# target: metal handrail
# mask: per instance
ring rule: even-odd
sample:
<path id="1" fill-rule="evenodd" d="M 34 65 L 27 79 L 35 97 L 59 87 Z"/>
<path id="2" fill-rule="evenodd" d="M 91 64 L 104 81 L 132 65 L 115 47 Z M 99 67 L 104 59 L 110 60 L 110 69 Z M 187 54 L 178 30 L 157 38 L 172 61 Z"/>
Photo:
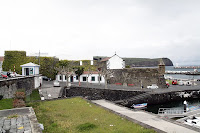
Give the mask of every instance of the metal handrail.
<path id="1" fill-rule="evenodd" d="M 165 108 L 159 108 L 158 113 L 160 115 L 168 115 L 181 114 L 185 113 L 183 109 L 179 109 Z"/>

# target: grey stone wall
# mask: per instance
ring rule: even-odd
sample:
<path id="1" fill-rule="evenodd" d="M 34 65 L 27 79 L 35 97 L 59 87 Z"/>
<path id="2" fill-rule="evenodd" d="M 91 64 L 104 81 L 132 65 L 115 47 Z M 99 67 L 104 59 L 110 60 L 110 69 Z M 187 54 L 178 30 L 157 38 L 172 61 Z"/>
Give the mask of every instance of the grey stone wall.
<path id="1" fill-rule="evenodd" d="M 143 91 L 128 91 L 118 90 L 102 89 L 91 88 L 77 87 L 71 87 L 71 88 L 66 90 L 66 95 L 67 97 L 80 96 L 86 97 L 87 99 L 92 100 L 106 99 L 107 100 L 114 101 L 118 100 L 125 99 L 138 95 L 144 93 Z M 65 94 L 64 91 L 63 94 Z"/>
<path id="2" fill-rule="evenodd" d="M 200 98 L 200 90 L 187 90 L 170 92 L 160 93 L 153 93 L 147 92 L 149 95 L 143 96 L 141 99 L 141 95 L 145 94 L 146 92 L 147 91 L 135 91 L 117 90 L 101 89 L 91 88 L 75 87 L 71 87 L 71 88 L 66 90 L 66 96 L 69 97 L 78 96 L 82 96 L 90 100 L 94 100 L 105 99 L 110 101 L 114 101 L 116 103 L 129 107 L 133 104 L 143 103 L 154 104 L 158 104 L 167 103 L 172 101 L 185 100 L 189 99 Z M 139 98 L 135 98 L 139 95 L 140 95 L 140 97 Z"/>
<path id="3" fill-rule="evenodd" d="M 137 87 L 141 87 L 142 84 L 145 89 L 148 85 L 157 84 L 159 88 L 165 88 L 167 87 L 166 84 L 164 77 L 164 75 L 161 71 L 160 73 L 160 68 L 130 68 L 126 69 L 118 69 L 112 70 L 113 72 L 113 78 L 111 78 L 108 82 L 111 84 L 119 83 L 124 84 L 132 84 Z M 125 74 L 128 74 L 127 77 L 124 77 Z"/>
<path id="4" fill-rule="evenodd" d="M 130 100 L 129 99 L 127 103 L 125 102 L 123 103 L 122 101 L 121 105 L 126 106 L 132 106 L 130 105 L 140 103 L 157 104 L 168 103 L 173 101 L 177 101 L 191 99 L 196 99 L 194 98 L 199 99 L 200 97 L 200 90 L 184 90 L 182 91 L 178 91 L 162 93 L 158 93 L 152 94 L 146 97 L 140 98 L 142 99 L 136 99 Z M 123 104 L 125 103 L 127 104 Z"/>
<path id="5" fill-rule="evenodd" d="M 13 98 L 16 91 L 20 89 L 21 91 L 21 89 L 25 90 L 26 94 L 26 95 L 30 95 L 32 92 L 33 87 L 34 89 L 34 77 L 22 77 L 18 78 L 14 78 L 5 80 L 0 80 L 0 95 L 3 95 L 3 98 Z"/>

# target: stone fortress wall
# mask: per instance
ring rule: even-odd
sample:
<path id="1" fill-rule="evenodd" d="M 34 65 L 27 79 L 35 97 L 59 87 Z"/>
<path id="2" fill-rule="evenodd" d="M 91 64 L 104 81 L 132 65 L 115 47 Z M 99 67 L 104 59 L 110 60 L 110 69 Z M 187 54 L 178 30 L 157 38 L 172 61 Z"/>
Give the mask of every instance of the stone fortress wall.
<path id="1" fill-rule="evenodd" d="M 155 84 L 157 84 L 159 88 L 166 88 L 166 82 L 164 77 L 165 69 L 165 65 L 160 64 L 158 67 L 152 68 L 132 68 L 118 69 L 112 70 L 113 74 L 113 78 L 109 79 L 108 83 L 109 82 L 111 84 L 119 84 L 137 87 L 141 87 L 143 86 L 145 88 L 150 85 Z"/>
<path id="2" fill-rule="evenodd" d="M 13 78 L 5 80 L 0 80 L 0 95 L 3 95 L 4 100 L 6 98 L 13 98 L 15 93 L 16 93 L 17 90 L 21 90 L 21 89 L 25 90 L 26 95 L 30 95 L 32 93 L 32 89 L 33 89 L 35 85 L 34 82 L 34 77 L 33 76 L 29 77 L 23 77 Z"/>

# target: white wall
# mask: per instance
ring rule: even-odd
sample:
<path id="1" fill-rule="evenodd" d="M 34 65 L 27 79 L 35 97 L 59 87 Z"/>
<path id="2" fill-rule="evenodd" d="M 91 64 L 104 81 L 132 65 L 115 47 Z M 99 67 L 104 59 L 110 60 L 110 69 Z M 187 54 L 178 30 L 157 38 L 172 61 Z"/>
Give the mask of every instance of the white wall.
<path id="1" fill-rule="evenodd" d="M 41 76 L 37 76 L 35 77 L 34 78 L 35 88 L 41 87 L 40 86 L 40 82 L 42 86 L 42 77 Z"/>
<path id="2" fill-rule="evenodd" d="M 110 58 L 107 62 L 107 69 L 121 69 L 125 68 L 125 61 L 124 63 L 123 59 L 116 55 L 114 55 L 114 56 Z"/>
<path id="3" fill-rule="evenodd" d="M 35 75 L 38 75 L 39 73 L 39 67 L 34 67 L 35 69 Z"/>
<path id="4" fill-rule="evenodd" d="M 80 76 L 80 82 L 86 82 L 87 84 L 87 78 L 86 81 L 83 81 L 83 77 L 87 77 L 88 77 L 88 81 L 90 83 L 99 83 L 98 79 L 99 75 L 100 74 L 95 74 L 89 75 L 89 77 L 88 76 L 88 74 L 84 74 Z M 105 80 L 103 76 L 101 76 L 101 80 L 100 83 L 105 83 Z M 92 77 L 95 77 L 95 81 L 92 81 Z"/>
<path id="5" fill-rule="evenodd" d="M 88 80 L 89 83 L 99 83 L 98 78 L 99 74 L 91 74 L 93 75 L 89 75 Z M 60 75 L 56 75 L 56 80 L 66 82 L 65 75 Z M 80 76 L 80 83 L 81 82 L 83 82 L 87 83 L 87 78 L 86 81 L 83 81 L 83 77 L 87 77 L 88 75 L 89 74 L 84 74 Z M 73 75 L 73 82 L 79 82 L 78 78 L 77 80 L 76 78 L 76 75 Z M 101 76 L 101 80 L 100 83 L 105 83 L 105 78 L 104 80 L 103 76 Z M 92 81 L 92 77 L 95 77 L 95 81 Z M 71 81 L 71 77 L 69 77 L 68 81 L 72 82 Z M 59 77 L 61 76 L 61 78 Z"/>
<path id="6" fill-rule="evenodd" d="M 25 71 L 26 68 L 29 68 L 29 75 L 38 75 L 39 73 L 39 67 L 33 67 L 29 66 L 31 67 L 22 67 L 22 74 L 24 77 L 26 72 Z M 30 70 L 32 67 L 33 71 L 33 74 L 30 74 Z"/>

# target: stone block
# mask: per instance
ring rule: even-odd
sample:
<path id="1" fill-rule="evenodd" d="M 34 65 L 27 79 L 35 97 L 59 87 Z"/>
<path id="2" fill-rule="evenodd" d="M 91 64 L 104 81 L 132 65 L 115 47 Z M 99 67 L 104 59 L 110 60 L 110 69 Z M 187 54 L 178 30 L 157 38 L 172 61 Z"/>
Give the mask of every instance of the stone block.
<path id="1" fill-rule="evenodd" d="M 16 133 L 17 131 L 17 129 L 15 128 L 11 129 L 10 128 L 9 133 Z"/>
<path id="2" fill-rule="evenodd" d="M 20 131 L 18 128 L 17 133 L 24 133 L 24 129 L 20 129 Z"/>
<path id="3" fill-rule="evenodd" d="M 11 121 L 11 125 L 16 125 L 17 121 L 16 118 L 12 118 Z"/>

